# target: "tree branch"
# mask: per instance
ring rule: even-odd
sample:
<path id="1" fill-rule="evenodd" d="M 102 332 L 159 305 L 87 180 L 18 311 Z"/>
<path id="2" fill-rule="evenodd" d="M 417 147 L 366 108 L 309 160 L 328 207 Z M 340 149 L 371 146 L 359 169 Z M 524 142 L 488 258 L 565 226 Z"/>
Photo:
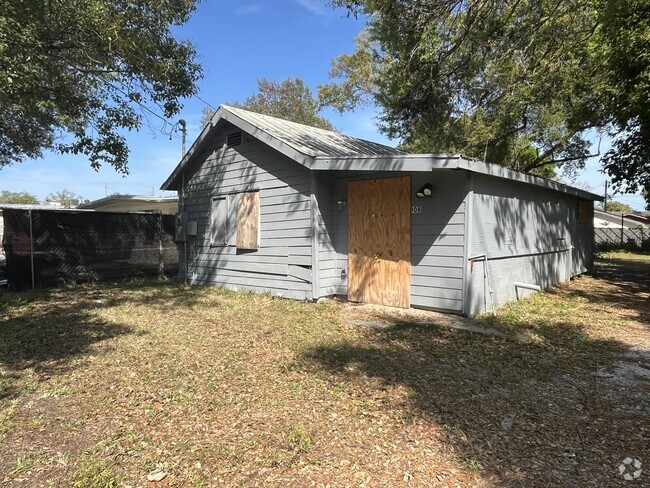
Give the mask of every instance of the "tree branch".
<path id="1" fill-rule="evenodd" d="M 538 168 L 544 167 L 544 166 L 557 164 L 591 158 L 600 156 L 600 150 L 597 153 L 584 156 L 579 156 L 556 159 L 549 160 L 536 163 L 526 166 L 523 171 L 528 172 Z"/>

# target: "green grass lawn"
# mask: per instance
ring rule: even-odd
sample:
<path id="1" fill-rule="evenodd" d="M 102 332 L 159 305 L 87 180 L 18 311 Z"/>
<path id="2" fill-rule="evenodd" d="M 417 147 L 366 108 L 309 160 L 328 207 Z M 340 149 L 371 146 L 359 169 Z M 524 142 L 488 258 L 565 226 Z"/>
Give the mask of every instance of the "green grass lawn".
<path id="1" fill-rule="evenodd" d="M 184 286 L 173 281 L 81 286 L 30 293 L 0 294 L 0 481 L 9 486 L 142 486 L 155 476 L 160 486 L 218 486 L 227 485 L 294 486 L 539 486 L 621 486 L 617 467 L 626 456 L 641 458 L 649 464 L 649 383 L 624 369 L 624 365 L 648 366 L 650 345 L 650 256 L 630 253 L 603 255 L 594 273 L 500 309 L 497 317 L 485 316 L 473 320 L 430 314 L 440 325 L 416 325 L 400 314 L 394 327 L 376 331 L 347 323 L 364 309 L 337 302 L 313 304 L 209 288 Z M 512 336 L 512 340 L 469 333 L 445 327 L 450 320 L 496 328 Z"/>

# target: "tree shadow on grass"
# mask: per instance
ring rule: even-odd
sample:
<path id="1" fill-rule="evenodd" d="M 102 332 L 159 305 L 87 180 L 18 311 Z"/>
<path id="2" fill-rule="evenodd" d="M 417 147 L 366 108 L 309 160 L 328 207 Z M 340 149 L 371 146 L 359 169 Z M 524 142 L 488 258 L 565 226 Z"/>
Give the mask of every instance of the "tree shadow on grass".
<path id="1" fill-rule="evenodd" d="M 599 378 L 598 372 L 611 369 L 631 346 L 620 341 L 595 338 L 580 323 L 571 316 L 575 311 L 559 309 L 559 315 L 547 323 L 542 312 L 540 323 L 529 317 L 513 321 L 513 316 L 484 316 L 477 319 L 459 319 L 468 324 L 507 330 L 523 329 L 531 333 L 527 342 L 473 334 L 430 324 L 398 323 L 395 327 L 366 331 L 362 340 L 323 345 L 309 350 L 301 357 L 306 370 L 324 371 L 353 388 L 364 377 L 375 378 L 386 384 L 401 384 L 410 390 L 407 415 L 432 420 L 447 432 L 446 440 L 458 454 L 460 463 L 478 468 L 485 479 L 500 485 L 561 486 L 618 486 L 621 479 L 616 467 L 628 456 L 640 456 L 647 451 L 647 434 L 641 426 L 650 423 L 650 412 L 643 398 L 650 394 L 650 384 L 642 381 L 626 384 Z M 578 297 L 590 307 L 580 309 L 583 314 L 602 303 L 613 304 L 643 321 L 650 307 L 646 296 L 650 264 L 613 261 L 598 262 L 596 277 L 605 281 L 595 283 L 593 288 L 552 289 L 547 297 L 571 308 L 570 298 Z"/>
<path id="2" fill-rule="evenodd" d="M 94 345 L 124 335 L 136 333 L 132 328 L 126 325 L 107 321 L 92 313 L 94 308 L 105 306 L 100 298 L 90 299 L 87 295 L 82 299 L 70 293 L 62 294 L 56 291 L 41 291 L 32 293 L 8 293 L 0 297 L 0 399 L 13 398 L 21 395 L 17 383 L 24 374 L 35 375 L 38 380 L 74 369 L 77 359 L 89 353 Z"/>
<path id="3" fill-rule="evenodd" d="M 595 263 L 593 273 L 594 279 L 603 280 L 617 289 L 613 290 L 602 289 L 598 290 L 587 290 L 581 294 L 586 298 L 595 303 L 599 302 L 612 303 L 618 307 L 622 307 L 637 314 L 640 321 L 650 325 L 650 300 L 648 296 L 650 292 L 650 261 L 608 258 L 598 258 Z M 579 294 L 580 290 L 573 292 Z"/>
<path id="4" fill-rule="evenodd" d="M 650 288 L 650 259 L 643 259 L 642 256 L 646 256 L 650 257 L 650 253 L 638 253 L 639 258 L 635 260 L 634 256 L 627 258 L 610 257 L 605 254 L 595 259 L 593 275 L 613 281 L 641 287 Z"/>
<path id="5" fill-rule="evenodd" d="M 635 422 L 627 417 L 618 417 L 616 427 L 601 432 L 602 425 L 592 420 L 606 416 L 607 406 L 599 402 L 592 376 L 597 366 L 610 363 L 625 347 L 614 341 L 583 341 L 564 345 L 524 344 L 431 326 L 401 324 L 391 329 L 367 332 L 367 341 L 314 347 L 302 356 L 304 368 L 326 371 L 353 387 L 358 379 L 365 377 L 379 378 L 384 384 L 401 384 L 409 389 L 408 415 L 432 420 L 448 429 L 448 442 L 460 453 L 461 463 L 479 468 L 486 477 L 508 481 L 508 472 L 525 473 L 541 485 L 565 482 L 579 484 L 611 461 L 607 451 L 616 452 L 621 442 L 635 443 L 621 434 Z M 596 456 L 589 449 L 597 444 L 602 451 Z M 583 339 L 584 334 L 576 327 L 572 335 Z"/>
<path id="6" fill-rule="evenodd" d="M 579 341 L 584 339 L 573 335 L 580 332 L 571 327 L 565 327 L 558 323 L 565 317 L 569 321 L 583 322 L 589 326 L 589 320 L 595 316 L 601 324 L 606 321 L 611 322 L 611 327 L 621 327 L 621 320 L 634 321 L 634 327 L 642 327 L 650 332 L 650 261 L 635 261 L 627 259 L 599 258 L 595 263 L 591 278 L 585 279 L 579 277 L 577 282 L 566 283 L 545 290 L 543 295 L 534 295 L 527 300 L 520 303 L 513 303 L 501 309 L 500 316 L 496 318 L 486 314 L 470 321 L 484 326 L 494 326 L 513 334 L 524 332 L 537 334 L 551 343 L 567 343 L 574 339 Z M 534 310 L 533 316 L 520 312 L 528 310 Z"/>
<path id="7" fill-rule="evenodd" d="M 122 283 L 96 284 L 89 289 L 90 296 L 94 296 L 103 300 L 106 306 L 120 305 L 127 301 L 133 304 L 141 304 L 161 310 L 176 311 L 180 309 L 191 308 L 198 305 L 205 305 L 206 300 L 211 301 L 210 306 L 218 306 L 219 298 L 214 292 L 215 287 L 196 285 L 186 285 L 176 278 L 145 278 L 129 280 Z"/>
<path id="8" fill-rule="evenodd" d="M 219 306 L 220 298 L 208 287 L 189 287 L 174 279 L 132 279 L 116 283 L 98 283 L 18 293 L 7 292 L 0 295 L 0 399 L 17 396 L 20 392 L 16 385 L 24 373 L 35 374 L 40 378 L 61 373 L 75 367 L 77 359 L 89 353 L 93 346 L 120 336 L 144 333 L 127 325 L 104 320 L 93 312 L 96 308 L 109 308 L 125 304 L 146 306 L 165 311 L 181 313 L 186 309 L 205 304 L 205 300 L 210 300 L 209 307 Z"/>

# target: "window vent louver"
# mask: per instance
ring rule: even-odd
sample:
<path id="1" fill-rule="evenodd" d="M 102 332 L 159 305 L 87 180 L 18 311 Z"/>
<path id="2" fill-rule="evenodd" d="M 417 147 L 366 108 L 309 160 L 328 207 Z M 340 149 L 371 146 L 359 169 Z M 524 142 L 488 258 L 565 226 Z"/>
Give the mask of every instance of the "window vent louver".
<path id="1" fill-rule="evenodd" d="M 226 143 L 228 147 L 232 147 L 241 145 L 242 143 L 242 132 L 240 131 L 241 132 L 236 132 L 228 134 L 226 139 Z"/>

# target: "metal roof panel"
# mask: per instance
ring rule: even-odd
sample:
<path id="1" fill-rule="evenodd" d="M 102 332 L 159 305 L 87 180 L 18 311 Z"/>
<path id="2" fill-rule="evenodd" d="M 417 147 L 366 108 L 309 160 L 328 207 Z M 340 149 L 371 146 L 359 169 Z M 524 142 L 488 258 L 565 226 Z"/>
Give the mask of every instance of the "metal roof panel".
<path id="1" fill-rule="evenodd" d="M 269 116 L 230 106 L 222 105 L 225 109 L 275 138 L 281 140 L 302 154 L 313 157 L 324 156 L 336 157 L 360 155 L 401 155 L 406 153 L 397 149 L 384 145 L 365 140 L 344 135 L 338 132 L 313 127 Z"/>

